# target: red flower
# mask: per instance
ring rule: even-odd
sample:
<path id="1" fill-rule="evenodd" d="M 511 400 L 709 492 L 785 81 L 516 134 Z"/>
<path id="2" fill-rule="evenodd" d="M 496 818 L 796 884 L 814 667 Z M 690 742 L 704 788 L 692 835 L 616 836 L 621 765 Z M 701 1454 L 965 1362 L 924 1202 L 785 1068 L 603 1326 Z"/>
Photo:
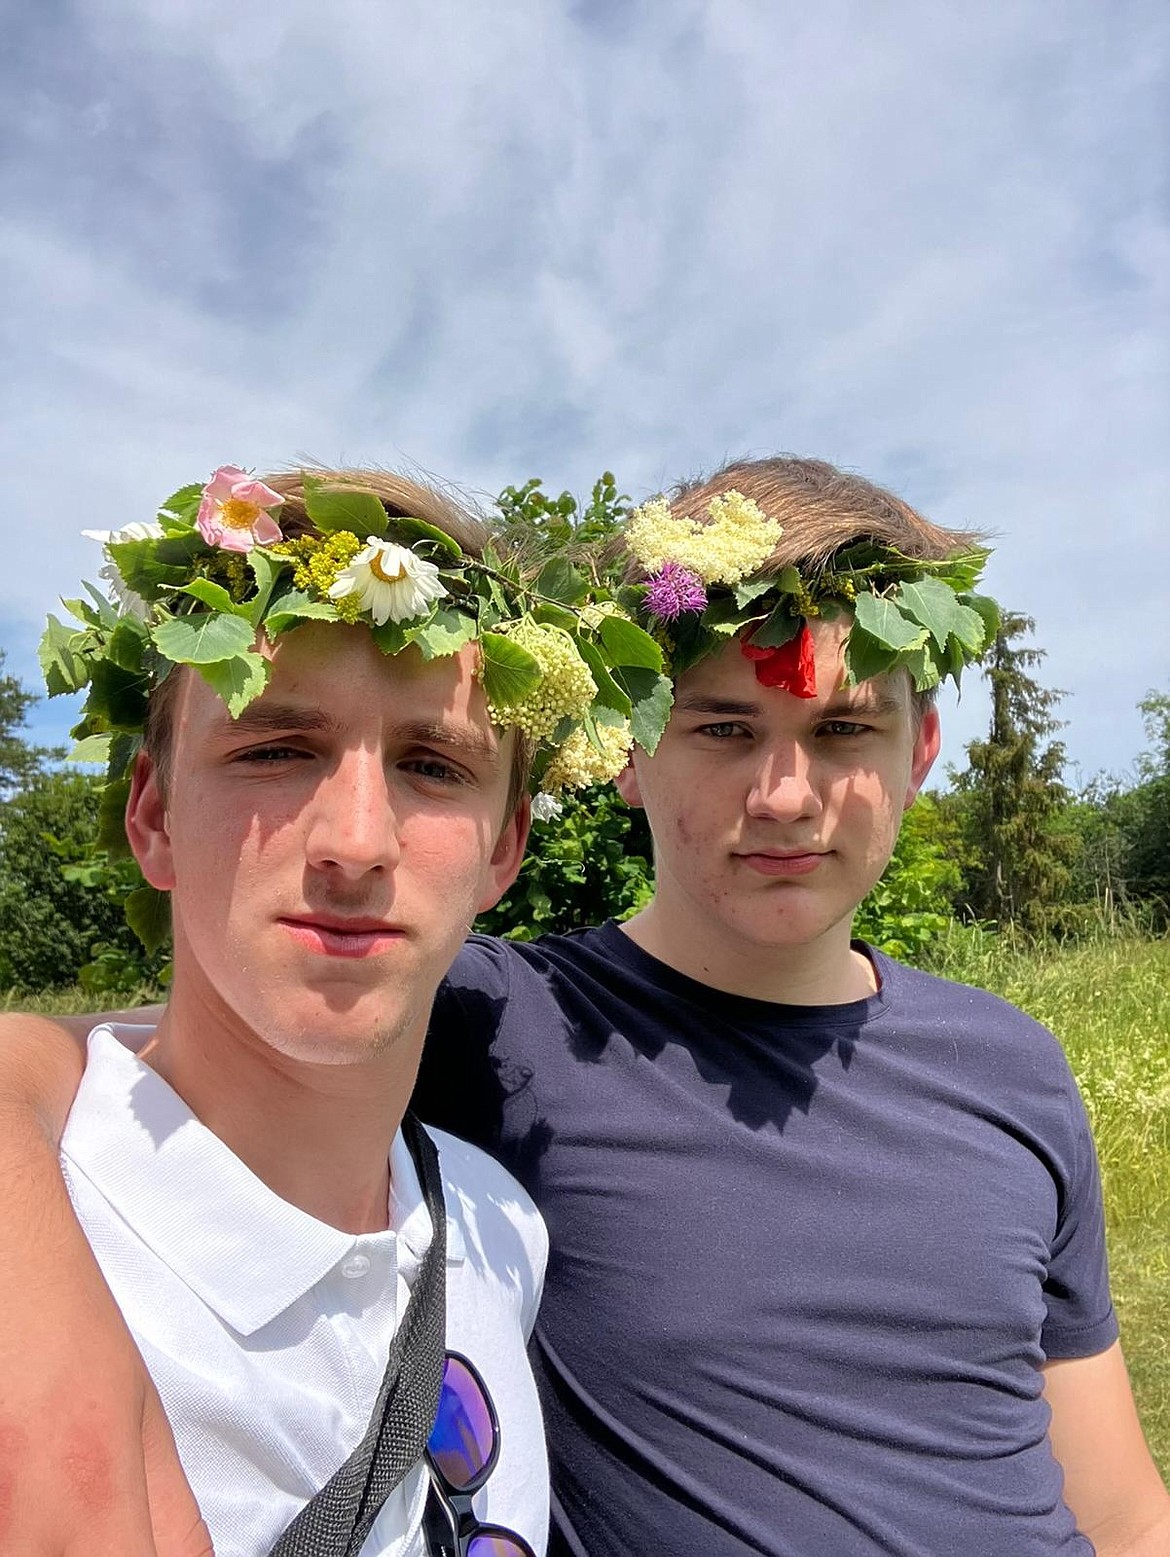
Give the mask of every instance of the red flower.
<path id="1" fill-rule="evenodd" d="M 807 622 L 802 622 L 797 634 L 779 647 L 759 647 L 746 640 L 741 640 L 741 648 L 744 655 L 755 663 L 755 673 L 758 681 L 765 686 L 780 688 L 797 697 L 808 698 L 816 696 L 814 643 Z"/>

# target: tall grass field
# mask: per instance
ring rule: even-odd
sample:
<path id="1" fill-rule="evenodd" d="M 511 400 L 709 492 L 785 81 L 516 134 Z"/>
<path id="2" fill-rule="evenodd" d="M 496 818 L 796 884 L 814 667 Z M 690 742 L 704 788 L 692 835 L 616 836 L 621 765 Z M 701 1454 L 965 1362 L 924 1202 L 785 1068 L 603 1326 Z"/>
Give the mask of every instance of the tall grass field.
<path id="1" fill-rule="evenodd" d="M 1104 1182 L 1114 1292 L 1126 1354 L 1146 1435 L 1163 1474 L 1170 1481 L 1170 940 L 1104 937 L 1094 943 L 1046 951 L 956 926 L 937 950 L 932 965 L 946 976 L 994 991 L 1026 1010 L 1060 1036 L 1082 1090 L 1095 1131 Z M 35 999 L 12 997 L 0 1004 L 56 1012 L 86 1009 L 94 997 L 71 991 Z"/>
<path id="2" fill-rule="evenodd" d="M 1092 1119 L 1102 1169 L 1114 1296 L 1122 1330 L 1122 1340 L 1147 1438 L 1164 1476 L 1170 1481 L 1170 940 L 1104 938 L 1096 943 L 1046 952 L 956 928 L 934 963 L 939 972 L 1004 996 L 1052 1029 L 1062 1041 Z"/>

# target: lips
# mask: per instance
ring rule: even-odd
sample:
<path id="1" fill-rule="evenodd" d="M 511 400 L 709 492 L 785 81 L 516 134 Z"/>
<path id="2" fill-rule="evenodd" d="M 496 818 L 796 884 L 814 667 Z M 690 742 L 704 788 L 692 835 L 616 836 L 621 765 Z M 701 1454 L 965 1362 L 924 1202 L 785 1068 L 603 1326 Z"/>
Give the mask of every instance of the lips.
<path id="1" fill-rule="evenodd" d="M 775 851 L 763 850 L 739 852 L 736 857 L 748 868 L 762 875 L 779 878 L 793 878 L 807 875 L 818 869 L 826 857 L 826 853 L 809 850 Z"/>
<path id="2" fill-rule="evenodd" d="M 340 958 L 357 959 L 381 955 L 405 938 L 405 930 L 373 918 L 350 918 L 322 915 L 281 918 L 279 923 L 302 949 L 320 955 Z"/>

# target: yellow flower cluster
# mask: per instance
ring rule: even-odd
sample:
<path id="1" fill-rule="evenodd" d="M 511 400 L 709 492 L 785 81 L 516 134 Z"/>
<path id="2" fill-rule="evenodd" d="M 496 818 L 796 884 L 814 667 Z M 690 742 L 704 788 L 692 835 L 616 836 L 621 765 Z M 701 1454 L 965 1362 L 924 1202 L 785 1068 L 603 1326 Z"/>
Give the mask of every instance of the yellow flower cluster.
<path id="1" fill-rule="evenodd" d="M 755 502 L 734 489 L 712 499 L 707 508 L 709 523 L 675 516 L 664 498 L 654 499 L 634 511 L 626 525 L 625 538 L 629 551 L 648 573 L 658 572 L 666 562 L 674 562 L 697 576 L 703 583 L 734 585 L 755 571 L 770 557 L 783 530 L 779 523 L 764 514 Z"/>
<path id="2" fill-rule="evenodd" d="M 276 554 L 291 557 L 295 563 L 293 578 L 296 588 L 323 599 L 328 599 L 328 590 L 341 572 L 363 548 L 364 542 L 351 532 L 339 529 L 321 537 L 309 535 L 283 542 L 270 548 Z M 360 599 L 356 594 L 331 602 L 342 620 L 356 622 L 361 612 Z"/>
<path id="3" fill-rule="evenodd" d="M 542 677 L 535 689 L 518 704 L 499 708 L 489 705 L 490 716 L 497 725 L 516 727 L 536 743 L 546 740 L 564 717 L 583 718 L 597 692 L 593 678 L 568 634 L 559 628 L 524 619 L 501 626 L 498 631 L 531 653 L 540 665 Z"/>
<path id="4" fill-rule="evenodd" d="M 542 779 L 542 791 L 554 796 L 561 790 L 583 788 L 593 784 L 612 782 L 625 767 L 631 744 L 629 722 L 623 721 L 619 726 L 598 725 L 596 729 L 601 749 L 594 746 L 582 729 L 574 730 L 554 755 Z"/>

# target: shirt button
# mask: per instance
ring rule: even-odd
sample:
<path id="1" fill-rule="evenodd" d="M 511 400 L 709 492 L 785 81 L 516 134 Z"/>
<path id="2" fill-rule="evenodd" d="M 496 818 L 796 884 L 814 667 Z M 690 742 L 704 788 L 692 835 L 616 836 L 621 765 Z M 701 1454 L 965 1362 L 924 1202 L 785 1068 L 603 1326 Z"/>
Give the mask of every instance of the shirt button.
<path id="1" fill-rule="evenodd" d="M 340 1265 L 341 1274 L 347 1278 L 355 1279 L 365 1275 L 369 1271 L 371 1263 L 369 1257 L 360 1253 L 356 1253 L 347 1257 Z"/>

